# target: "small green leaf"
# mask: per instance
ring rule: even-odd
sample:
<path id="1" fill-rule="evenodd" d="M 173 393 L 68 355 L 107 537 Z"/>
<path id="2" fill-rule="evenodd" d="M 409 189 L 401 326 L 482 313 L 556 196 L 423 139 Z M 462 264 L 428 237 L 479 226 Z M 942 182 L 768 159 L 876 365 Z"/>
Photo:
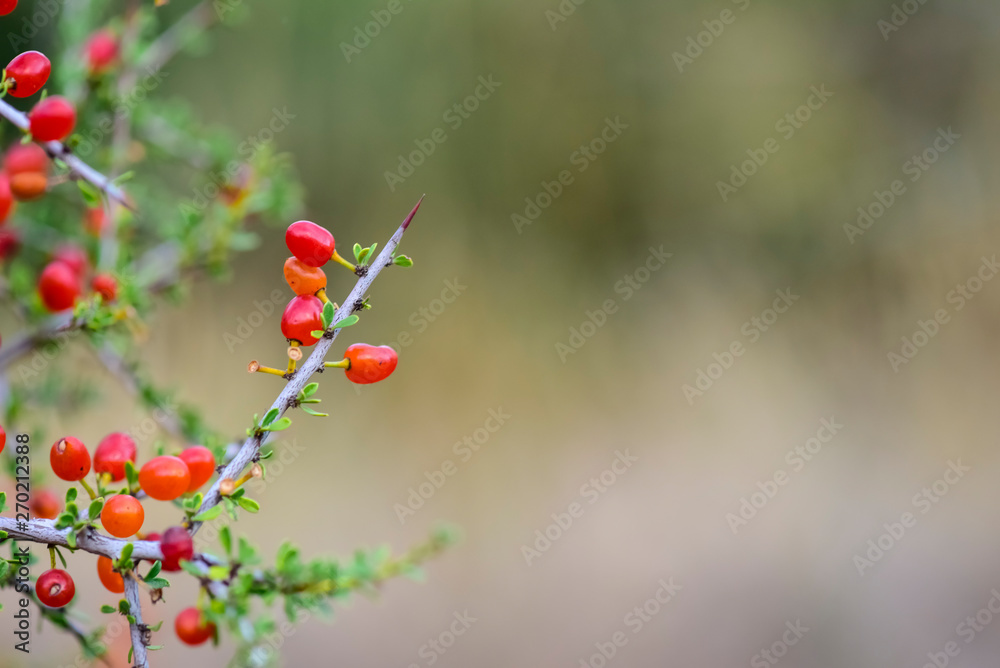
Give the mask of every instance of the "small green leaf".
<path id="1" fill-rule="evenodd" d="M 324 328 L 328 328 L 333 320 L 335 314 L 335 310 L 334 306 L 332 302 L 326 302 L 323 308 L 322 317 Z"/>
<path id="2" fill-rule="evenodd" d="M 279 431 L 283 431 L 291 426 L 291 421 L 288 417 L 284 417 L 276 421 L 263 430 L 274 432 Z"/>
<path id="3" fill-rule="evenodd" d="M 119 565 L 119 570 L 122 570 L 121 566 L 125 565 L 131 558 L 131 554 L 133 553 L 134 547 L 133 543 L 129 542 L 122 549 L 121 554 L 118 561 Z"/>
<path id="4" fill-rule="evenodd" d="M 66 561 L 60 550 L 56 548 L 54 551 L 56 555 L 59 559 L 64 569 L 69 569 Z"/>
<path id="5" fill-rule="evenodd" d="M 67 543 L 70 548 L 75 549 L 77 545 L 76 533 L 74 531 L 70 531 L 66 537 Z"/>
<path id="6" fill-rule="evenodd" d="M 320 412 L 312 409 L 307 406 L 300 406 L 301 410 L 310 415 L 320 417 L 327 417 L 330 415 L 327 413 Z"/>
<path id="7" fill-rule="evenodd" d="M 229 576 L 230 570 L 227 566 L 213 566 L 209 568 L 208 575 L 209 578 L 216 581 L 220 581 L 224 580 Z"/>
<path id="8" fill-rule="evenodd" d="M 116 609 L 112 606 L 106 604 L 101 606 L 100 611 L 103 613 L 108 614 L 115 613 Z"/>
<path id="9" fill-rule="evenodd" d="M 393 263 L 398 266 L 405 267 L 412 267 L 413 263 L 412 259 L 405 255 L 401 255 L 394 258 Z"/>
<path id="10" fill-rule="evenodd" d="M 82 179 L 78 179 L 77 184 L 86 203 L 90 206 L 97 206 L 101 204 L 100 191 L 88 182 Z"/>
<path id="11" fill-rule="evenodd" d="M 149 579 L 154 578 L 160 573 L 162 566 L 160 561 L 156 561 L 150 569 L 144 579 L 148 582 Z"/>
<path id="12" fill-rule="evenodd" d="M 245 497 L 241 497 L 236 500 L 239 505 L 244 509 L 251 513 L 257 513 L 260 508 L 259 504 L 255 501 L 251 499 Z"/>
<path id="13" fill-rule="evenodd" d="M 356 262 L 360 263 L 360 255 L 362 248 L 359 243 L 355 243 L 353 247 L 353 251 Z"/>
<path id="14" fill-rule="evenodd" d="M 311 336 L 316 339 L 323 338 L 326 332 L 323 330 L 312 330 L 310 333 Z"/>
<path id="15" fill-rule="evenodd" d="M 222 506 L 216 505 L 194 516 L 192 521 L 202 522 L 206 522 L 216 518 L 222 513 Z"/>
<path id="16" fill-rule="evenodd" d="M 265 415 L 261 423 L 261 426 L 268 426 L 277 418 L 279 414 L 279 410 L 276 408 L 271 408 Z"/>
<path id="17" fill-rule="evenodd" d="M 98 498 L 91 502 L 88 511 L 88 517 L 91 522 L 95 521 L 101 514 L 104 504 L 104 498 Z"/>
<path id="18" fill-rule="evenodd" d="M 118 605 L 118 610 L 120 614 L 127 615 L 130 611 L 130 606 L 127 600 L 121 599 Z"/>
<path id="19" fill-rule="evenodd" d="M 5 560 L 0 560 L 0 578 L 5 578 L 10 569 L 10 564 Z"/>
<path id="20" fill-rule="evenodd" d="M 319 386 L 317 382 L 312 382 L 307 385 L 303 388 L 302 393 L 303 397 L 307 398 L 313 395 L 317 391 Z"/>
<path id="21" fill-rule="evenodd" d="M 76 500 L 78 493 L 77 487 L 69 487 L 66 493 L 65 500 L 67 504 L 74 502 Z"/>
<path id="22" fill-rule="evenodd" d="M 151 578 L 144 581 L 153 589 L 162 589 L 170 586 L 169 581 L 163 578 Z"/>
<path id="23" fill-rule="evenodd" d="M 135 489 L 138 485 L 138 474 L 132 462 L 127 460 L 125 464 L 125 470 L 127 482 L 130 489 Z"/>
<path id="24" fill-rule="evenodd" d="M 343 328 L 351 326 L 355 324 L 359 321 L 359 317 L 353 314 L 334 324 L 333 327 L 334 329 Z"/>
<path id="25" fill-rule="evenodd" d="M 228 526 L 225 526 L 219 532 L 219 539 L 221 544 L 227 555 L 230 555 L 232 550 L 232 538 L 230 530 Z"/>

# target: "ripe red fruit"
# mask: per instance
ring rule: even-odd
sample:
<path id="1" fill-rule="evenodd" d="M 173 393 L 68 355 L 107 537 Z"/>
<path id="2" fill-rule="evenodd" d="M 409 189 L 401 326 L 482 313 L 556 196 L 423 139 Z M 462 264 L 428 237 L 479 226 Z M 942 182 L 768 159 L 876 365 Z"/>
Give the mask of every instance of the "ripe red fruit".
<path id="1" fill-rule="evenodd" d="M 130 495 L 119 494 L 111 497 L 105 503 L 101 513 L 101 523 L 108 533 L 118 538 L 127 538 L 132 536 L 140 530 L 144 520 L 144 510 L 140 502 Z"/>
<path id="2" fill-rule="evenodd" d="M 49 157 L 42 147 L 34 143 L 27 144 L 15 144 L 6 153 L 3 161 L 5 170 L 11 175 L 26 172 L 38 172 L 47 173 L 50 165 Z"/>
<path id="3" fill-rule="evenodd" d="M 351 381 L 358 384 L 368 384 L 380 381 L 389 376 L 397 366 L 398 358 L 397 353 L 390 346 L 374 346 L 359 343 L 349 346 L 345 352 L 345 357 L 350 361 L 350 365 L 345 371 L 347 378 Z"/>
<path id="4" fill-rule="evenodd" d="M 62 508 L 62 504 L 60 498 L 50 491 L 44 489 L 42 490 L 33 490 L 29 503 L 29 507 L 32 517 L 39 519 L 56 519 Z"/>
<path id="5" fill-rule="evenodd" d="M 319 290 L 327 288 L 327 277 L 321 268 L 310 266 L 295 257 L 290 257 L 285 261 L 283 270 L 286 281 L 291 289 L 298 295 L 315 295 Z"/>
<path id="6" fill-rule="evenodd" d="M 216 464 L 214 455 L 211 450 L 203 446 L 193 446 L 182 451 L 179 458 L 185 462 L 190 472 L 190 482 L 187 492 L 194 492 L 208 481 L 214 473 Z"/>
<path id="7" fill-rule="evenodd" d="M 68 244 L 60 246 L 56 249 L 53 255 L 53 261 L 62 262 L 71 268 L 77 276 L 82 278 L 87 272 L 89 268 L 89 260 L 85 251 L 77 246 Z"/>
<path id="8" fill-rule="evenodd" d="M 0 426 L 0 454 L 5 447 L 7 438 L 6 432 L 2 426 Z"/>
<path id="9" fill-rule="evenodd" d="M 97 570 L 100 580 L 106 589 L 115 594 L 120 594 L 124 592 L 124 586 L 123 577 L 114 570 L 114 566 L 112 560 L 105 556 L 99 556 L 97 563 Z"/>
<path id="10" fill-rule="evenodd" d="M 14 198 L 11 189 L 9 175 L 5 172 L 0 172 L 0 224 L 4 224 L 14 207 Z"/>
<path id="11" fill-rule="evenodd" d="M 98 74 L 109 68 L 117 58 L 119 46 L 114 34 L 110 30 L 104 29 L 93 33 L 85 44 L 85 52 L 89 73 Z"/>
<path id="12" fill-rule="evenodd" d="M 67 99 L 61 96 L 54 95 L 41 100 L 28 114 L 31 134 L 36 141 L 60 141 L 69 136 L 75 126 L 76 118 L 75 108 Z"/>
<path id="13" fill-rule="evenodd" d="M 335 243 L 333 235 L 326 229 L 314 223 L 307 221 L 298 221 L 288 226 L 285 237 L 286 244 L 293 255 L 305 264 L 312 267 L 321 267 L 330 260 L 335 249 Z"/>
<path id="14" fill-rule="evenodd" d="M 28 97 L 39 91 L 47 82 L 51 69 L 51 63 L 45 55 L 37 51 L 27 51 L 13 58 L 5 69 L 7 79 L 8 93 L 14 97 L 21 98 Z"/>
<path id="15" fill-rule="evenodd" d="M 17 231 L 12 229 L 0 229 L 0 261 L 5 260 L 14 255 L 20 247 L 20 237 Z"/>
<path id="16" fill-rule="evenodd" d="M 175 621 L 175 630 L 180 640 L 186 644 L 194 646 L 204 643 L 215 635 L 216 627 L 213 623 L 203 619 L 200 611 L 194 607 L 189 607 L 180 612 Z"/>
<path id="17" fill-rule="evenodd" d="M 160 541 L 160 549 L 163 556 L 162 567 L 163 571 L 180 571 L 180 561 L 191 559 L 194 553 L 193 546 L 193 541 L 188 531 L 181 527 L 171 527 L 165 531 Z"/>
<path id="18" fill-rule="evenodd" d="M 98 274 L 92 280 L 91 286 L 94 291 L 102 296 L 105 303 L 114 301 L 117 296 L 118 285 L 114 277 L 107 274 Z"/>
<path id="19" fill-rule="evenodd" d="M 81 441 L 74 437 L 66 437 L 57 441 L 50 450 L 50 465 L 57 477 L 63 480 L 74 482 L 82 479 L 91 471 L 91 456 L 87 449 Z"/>
<path id="20" fill-rule="evenodd" d="M 0 16 L 4 16 L 8 15 L 13 12 L 16 8 L 18 3 L 17 0 L 0 0 Z"/>
<path id="21" fill-rule="evenodd" d="M 51 312 L 58 312 L 71 308 L 82 291 L 81 281 L 77 272 L 64 262 L 54 261 L 46 266 L 39 278 L 38 290 L 44 306 Z"/>
<path id="22" fill-rule="evenodd" d="M 297 341 L 304 346 L 311 346 L 319 340 L 310 333 L 314 331 L 323 329 L 322 317 L 323 303 L 319 298 L 311 295 L 300 295 L 292 299 L 286 307 L 281 319 L 281 330 L 286 339 L 290 341 Z"/>
<path id="23" fill-rule="evenodd" d="M 75 594 L 75 584 L 68 572 L 58 569 L 52 569 L 46 571 L 39 576 L 36 583 L 36 596 L 41 603 L 51 608 L 61 608 L 71 602 Z"/>
<path id="24" fill-rule="evenodd" d="M 97 474 L 110 473 L 112 481 L 116 482 L 124 479 L 126 475 L 125 468 L 126 461 L 136 462 L 137 452 L 136 445 L 133 439 L 126 434 L 116 432 L 108 435 L 100 442 L 94 453 L 94 469 Z"/>
<path id="25" fill-rule="evenodd" d="M 190 484 L 191 474 L 185 462 L 177 457 L 164 455 L 153 458 L 141 467 L 139 474 L 139 482 L 142 489 L 152 498 L 163 501 L 170 501 L 180 496 L 186 492 Z"/>

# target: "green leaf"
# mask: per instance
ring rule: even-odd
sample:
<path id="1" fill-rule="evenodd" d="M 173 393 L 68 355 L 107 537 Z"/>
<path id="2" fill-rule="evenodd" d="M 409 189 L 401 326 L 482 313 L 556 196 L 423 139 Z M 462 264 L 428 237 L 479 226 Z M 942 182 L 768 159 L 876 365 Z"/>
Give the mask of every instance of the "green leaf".
<path id="1" fill-rule="evenodd" d="M 170 585 L 169 581 L 163 578 L 149 578 L 144 581 L 153 589 L 161 589 L 169 587 Z"/>
<path id="2" fill-rule="evenodd" d="M 370 253 L 371 252 L 369 248 L 364 248 L 358 255 L 358 264 L 364 265 Z"/>
<path id="3" fill-rule="evenodd" d="M 65 498 L 66 504 L 70 504 L 76 500 L 78 493 L 77 487 L 71 487 L 67 489 Z"/>
<path id="4" fill-rule="evenodd" d="M 209 567 L 208 576 L 209 578 L 216 581 L 222 581 L 228 578 L 230 570 L 227 566 L 217 566 Z"/>
<path id="5" fill-rule="evenodd" d="M 264 428 L 264 430 L 274 432 L 279 431 L 283 431 L 291 426 L 291 421 L 288 417 L 283 417 L 272 424 Z"/>
<path id="6" fill-rule="evenodd" d="M 219 539 L 221 544 L 227 555 L 230 555 L 232 551 L 232 538 L 230 530 L 228 526 L 225 526 L 219 532 Z"/>
<path id="7" fill-rule="evenodd" d="M 323 338 L 326 332 L 323 330 L 312 330 L 310 333 L 311 336 L 316 339 Z"/>
<path id="8" fill-rule="evenodd" d="M 138 486 L 138 474 L 132 462 L 127 460 L 125 464 L 125 469 L 126 477 L 129 489 L 136 489 Z"/>
<path id="9" fill-rule="evenodd" d="M 260 507 L 258 503 L 252 499 L 241 497 L 235 500 L 239 505 L 241 507 L 251 513 L 256 513 L 259 511 Z"/>
<path id="10" fill-rule="evenodd" d="M 75 531 L 70 531 L 66 537 L 67 543 L 70 548 L 75 549 L 77 546 L 77 540 Z"/>
<path id="11" fill-rule="evenodd" d="M 330 415 L 327 413 L 320 412 L 312 409 L 307 406 L 300 406 L 301 410 L 310 415 L 320 417 L 327 417 Z"/>
<path id="12" fill-rule="evenodd" d="M 0 560 L 0 578 L 5 578 L 10 569 L 10 564 L 5 560 Z"/>
<path id="13" fill-rule="evenodd" d="M 202 522 L 206 522 L 216 518 L 222 513 L 222 506 L 216 505 L 194 516 L 192 521 Z"/>
<path id="14" fill-rule="evenodd" d="M 334 306 L 332 302 L 326 302 L 323 308 L 322 316 L 323 324 L 324 328 L 328 328 L 333 320 L 335 314 L 335 310 Z"/>
<path id="15" fill-rule="evenodd" d="M 54 552 L 61 562 L 64 569 L 69 569 L 66 561 L 60 550 L 54 547 Z"/>
<path id="16" fill-rule="evenodd" d="M 121 554 L 118 561 L 120 565 L 125 565 L 131 558 L 134 549 L 134 545 L 130 542 L 125 545 L 122 549 Z"/>
<path id="17" fill-rule="evenodd" d="M 65 512 L 59 515 L 54 525 L 56 529 L 61 530 L 74 525 L 77 517 L 69 513 Z"/>
<path id="18" fill-rule="evenodd" d="M 93 207 L 101 205 L 101 198 L 100 191 L 88 182 L 82 179 L 77 180 L 77 184 L 85 201 L 88 205 Z"/>
<path id="19" fill-rule="evenodd" d="M 256 551 L 253 547 L 244 537 L 239 537 L 238 557 L 238 561 L 243 564 L 254 564 L 258 560 L 257 557 Z"/>
<path id="20" fill-rule="evenodd" d="M 343 328 L 351 326 L 355 324 L 359 321 L 359 317 L 353 314 L 334 324 L 333 327 L 334 329 Z"/>
<path id="21" fill-rule="evenodd" d="M 101 606 L 100 611 L 103 613 L 108 614 L 115 613 L 116 609 L 112 606 L 105 604 Z"/>
<path id="22" fill-rule="evenodd" d="M 161 561 L 156 561 L 150 569 L 144 579 L 148 582 L 149 579 L 154 578 L 160 573 L 162 566 Z"/>
<path id="23" fill-rule="evenodd" d="M 312 382 L 307 385 L 303 388 L 302 393 L 303 397 L 307 398 L 313 395 L 317 391 L 319 386 L 317 382 Z"/>
<path id="24" fill-rule="evenodd" d="M 413 263 L 412 259 L 405 255 L 401 255 L 393 258 L 393 263 L 398 266 L 405 267 L 412 267 Z"/>
<path id="25" fill-rule="evenodd" d="M 130 610 L 130 606 L 127 600 L 121 599 L 118 605 L 118 609 L 119 613 L 125 615 L 129 614 Z"/>
<path id="26" fill-rule="evenodd" d="M 91 502 L 88 511 L 88 517 L 91 522 L 95 521 L 101 514 L 104 504 L 104 498 L 98 498 Z"/>
<path id="27" fill-rule="evenodd" d="M 356 262 L 360 263 L 360 255 L 362 248 L 359 243 L 355 243 L 353 247 L 353 251 Z"/>
<path id="28" fill-rule="evenodd" d="M 271 408 L 265 415 L 261 423 L 261 426 L 266 426 L 271 424 L 277 418 L 279 414 L 279 410 L 276 408 Z"/>

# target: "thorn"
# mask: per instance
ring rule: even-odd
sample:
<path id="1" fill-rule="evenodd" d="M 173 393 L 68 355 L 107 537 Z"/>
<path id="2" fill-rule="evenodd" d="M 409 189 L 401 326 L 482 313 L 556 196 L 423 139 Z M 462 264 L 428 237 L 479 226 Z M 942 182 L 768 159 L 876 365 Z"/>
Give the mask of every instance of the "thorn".
<path id="1" fill-rule="evenodd" d="M 405 230 L 408 226 L 414 217 L 418 210 L 423 200 L 427 196 L 424 194 L 417 203 L 406 219 L 403 222 L 401 227 Z"/>

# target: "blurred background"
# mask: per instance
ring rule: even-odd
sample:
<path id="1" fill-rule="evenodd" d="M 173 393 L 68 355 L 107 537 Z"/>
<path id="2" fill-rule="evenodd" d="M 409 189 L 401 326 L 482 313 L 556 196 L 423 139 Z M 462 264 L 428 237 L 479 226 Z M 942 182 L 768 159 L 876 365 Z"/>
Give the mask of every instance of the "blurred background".
<path id="1" fill-rule="evenodd" d="M 329 624 L 314 620 L 277 639 L 285 666 L 665 666 L 994 665 L 1000 646 L 998 572 L 996 409 L 1000 283 L 996 274 L 1000 7 L 988 2 L 687 2 L 462 1 L 253 2 L 242 26 L 220 28 L 203 56 L 175 58 L 157 95 L 184 97 L 208 119 L 255 139 L 278 112 L 289 119 L 273 145 L 292 154 L 306 188 L 307 218 L 332 229 L 340 245 L 383 243 L 422 194 L 428 195 L 401 248 L 417 266 L 383 273 L 371 292 L 372 311 L 336 343 L 392 344 L 400 350 L 400 366 L 388 382 L 361 388 L 325 376 L 321 391 L 328 420 L 299 420 L 275 448 L 282 463 L 255 494 L 263 509 L 238 524 L 270 553 L 290 537 L 308 554 L 341 554 L 385 543 L 402 552 L 443 519 L 462 528 L 464 540 L 427 567 L 427 582 L 391 581 L 376 602 L 358 598 Z M 280 304 L 245 338 L 237 329 L 277 290 L 290 297 L 280 269 L 287 252 L 279 229 L 269 229 L 260 248 L 240 258 L 232 282 L 199 284 L 188 303 L 161 311 L 146 349 L 155 378 L 206 409 L 215 428 L 238 435 L 252 413 L 265 411 L 281 385 L 277 378 L 245 375 L 249 359 L 281 364 Z M 78 655 L 72 638 L 37 632 L 30 657 L 12 651 L 9 614 L 1 614 L 0 666 L 72 666 Z M 145 414 L 107 377 L 107 402 L 72 429 L 87 443 L 140 423 Z M 170 636 L 153 665 L 222 666 L 230 649 L 185 649 Z M 195 596 L 191 582 L 179 582 L 147 616 L 168 619 Z M 347 295 L 354 279 L 331 268 L 331 299 Z M 78 579 L 85 595 L 113 604 L 96 579 Z M 174 0 L 166 10 L 180 14 L 191 3 Z"/>

